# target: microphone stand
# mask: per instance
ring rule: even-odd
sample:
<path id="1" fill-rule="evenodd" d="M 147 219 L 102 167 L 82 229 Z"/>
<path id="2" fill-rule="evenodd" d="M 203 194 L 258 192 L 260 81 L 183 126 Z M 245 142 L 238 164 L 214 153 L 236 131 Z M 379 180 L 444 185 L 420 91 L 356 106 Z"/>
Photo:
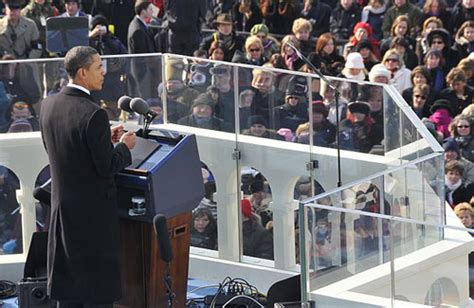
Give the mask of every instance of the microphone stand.
<path id="1" fill-rule="evenodd" d="M 315 74 L 329 86 L 334 92 L 336 107 L 336 138 L 337 160 L 337 172 L 338 178 L 337 183 L 337 187 L 342 187 L 341 174 L 341 166 L 340 151 L 339 132 L 340 128 L 339 111 L 339 101 L 340 93 L 334 83 L 330 81 L 302 54 L 300 50 L 290 43 L 287 42 L 286 45 L 293 49 L 298 57 L 309 67 L 313 70 Z"/>
<path id="2" fill-rule="evenodd" d="M 172 290 L 172 283 L 170 271 L 170 262 L 166 262 L 166 269 L 165 276 L 163 280 L 166 288 L 166 292 L 168 297 L 168 308 L 169 308 L 173 307 L 173 303 L 176 296 L 174 292 Z"/>
<path id="3" fill-rule="evenodd" d="M 143 137 L 146 138 L 148 137 L 149 131 L 149 127 L 152 122 L 156 116 L 156 115 L 149 113 L 148 112 L 145 116 L 144 114 L 143 134 Z"/>

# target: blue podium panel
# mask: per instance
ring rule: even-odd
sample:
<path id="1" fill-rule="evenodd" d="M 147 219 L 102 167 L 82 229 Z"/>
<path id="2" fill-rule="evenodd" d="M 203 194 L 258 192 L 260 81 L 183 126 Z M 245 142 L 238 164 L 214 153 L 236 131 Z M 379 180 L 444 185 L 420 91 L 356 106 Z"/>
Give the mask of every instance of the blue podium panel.
<path id="1" fill-rule="evenodd" d="M 122 218 L 146 222 L 152 222 L 155 214 L 164 214 L 168 219 L 184 212 L 188 212 L 196 207 L 204 196 L 204 187 L 202 178 L 201 167 L 195 136 L 165 133 L 161 130 L 152 131 L 148 133 L 146 138 L 139 138 L 138 145 L 132 153 L 132 165 L 121 172 L 116 177 L 118 195 L 119 213 Z M 143 135 L 140 131 L 136 136 Z"/>

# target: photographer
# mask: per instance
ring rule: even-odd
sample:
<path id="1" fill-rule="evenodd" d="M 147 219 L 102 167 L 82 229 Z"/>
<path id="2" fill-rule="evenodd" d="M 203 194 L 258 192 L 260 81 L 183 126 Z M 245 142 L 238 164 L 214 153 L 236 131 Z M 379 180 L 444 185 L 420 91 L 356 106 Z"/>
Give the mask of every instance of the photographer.
<path id="1" fill-rule="evenodd" d="M 118 120 L 120 113 L 116 103 L 119 97 L 125 94 L 126 88 L 125 79 L 121 77 L 126 73 L 126 59 L 117 57 L 117 58 L 103 59 L 107 73 L 105 76 L 104 83 L 101 91 L 96 91 L 92 92 L 92 96 L 95 101 L 100 103 L 107 112 L 110 120 Z M 91 22 L 91 30 L 89 34 L 89 45 L 95 49 L 101 55 L 113 55 L 126 54 L 127 50 L 120 40 L 108 30 L 108 21 L 103 15 L 96 15 Z"/>

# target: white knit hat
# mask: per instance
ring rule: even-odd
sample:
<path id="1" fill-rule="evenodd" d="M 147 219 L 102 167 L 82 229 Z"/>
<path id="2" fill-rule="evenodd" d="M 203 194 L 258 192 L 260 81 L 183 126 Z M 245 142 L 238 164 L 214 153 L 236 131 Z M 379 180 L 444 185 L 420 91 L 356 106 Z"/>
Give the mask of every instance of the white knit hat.
<path id="1" fill-rule="evenodd" d="M 383 64 L 378 64 L 373 66 L 369 73 L 369 80 L 372 82 L 374 82 L 376 77 L 380 77 L 382 76 L 387 78 L 387 80 L 390 80 L 391 76 L 391 75 L 390 71 L 387 70 Z"/>
<path id="2" fill-rule="evenodd" d="M 345 67 L 348 68 L 364 69 L 365 68 L 363 60 L 363 58 L 359 52 L 351 52 L 353 53 L 349 53 L 346 60 Z"/>

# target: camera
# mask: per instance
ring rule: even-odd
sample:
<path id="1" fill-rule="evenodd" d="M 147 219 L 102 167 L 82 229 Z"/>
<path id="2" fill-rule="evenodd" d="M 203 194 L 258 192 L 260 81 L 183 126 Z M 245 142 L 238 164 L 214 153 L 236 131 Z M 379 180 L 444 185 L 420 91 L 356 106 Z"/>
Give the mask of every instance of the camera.
<path id="1" fill-rule="evenodd" d="M 100 27 L 99 25 L 99 30 L 101 34 L 105 34 L 107 31 L 107 27 L 103 25 L 101 25 Z"/>

